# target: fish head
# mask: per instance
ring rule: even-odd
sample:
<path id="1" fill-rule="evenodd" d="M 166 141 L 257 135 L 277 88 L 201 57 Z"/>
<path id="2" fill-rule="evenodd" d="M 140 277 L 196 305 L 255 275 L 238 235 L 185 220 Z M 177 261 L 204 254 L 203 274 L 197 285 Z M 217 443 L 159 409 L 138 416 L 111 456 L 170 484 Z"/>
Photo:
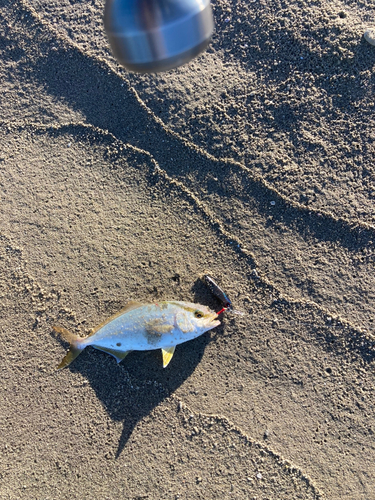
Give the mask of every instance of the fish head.
<path id="1" fill-rule="evenodd" d="M 216 327 L 222 323 L 218 319 L 217 313 L 209 309 L 208 307 L 199 305 L 193 312 L 193 317 L 191 320 L 195 325 L 197 329 L 200 329 L 203 333 Z"/>
<path id="2" fill-rule="evenodd" d="M 220 325 L 217 313 L 213 311 L 206 306 L 198 304 L 182 302 L 175 302 L 179 309 L 179 311 L 176 317 L 176 321 L 177 325 L 182 332 L 188 334 L 193 338 L 202 334 L 207 331 L 212 329 Z"/>

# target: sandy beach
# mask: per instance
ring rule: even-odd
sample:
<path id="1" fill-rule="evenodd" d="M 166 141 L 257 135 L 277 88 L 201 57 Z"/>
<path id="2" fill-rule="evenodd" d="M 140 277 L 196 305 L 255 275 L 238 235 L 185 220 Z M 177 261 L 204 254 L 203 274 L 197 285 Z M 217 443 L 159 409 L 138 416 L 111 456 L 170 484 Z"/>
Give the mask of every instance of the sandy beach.
<path id="1" fill-rule="evenodd" d="M 375 12 L 372 0 L 269 0 L 213 0 L 216 30 L 208 50 L 188 65 L 165 73 L 138 75 L 121 68 L 111 54 L 103 26 L 104 0 L 5 0 L 0 4 L 1 98 L 0 121 L 0 307 L 1 407 L 0 500 L 230 499 L 249 500 L 375 500 L 375 59 L 375 48 L 362 37 L 367 28 L 375 28 Z M 53 335 L 52 326 L 58 324 L 83 337 L 132 299 L 147 303 L 168 298 L 204 304 L 218 311 L 221 307 L 200 278 L 207 272 L 216 279 L 243 315 L 226 313 L 219 327 L 178 347 L 169 366 L 163 370 L 160 351 L 133 352 L 120 364 L 107 354 L 88 347 L 66 370 L 55 371 L 68 346 Z"/>

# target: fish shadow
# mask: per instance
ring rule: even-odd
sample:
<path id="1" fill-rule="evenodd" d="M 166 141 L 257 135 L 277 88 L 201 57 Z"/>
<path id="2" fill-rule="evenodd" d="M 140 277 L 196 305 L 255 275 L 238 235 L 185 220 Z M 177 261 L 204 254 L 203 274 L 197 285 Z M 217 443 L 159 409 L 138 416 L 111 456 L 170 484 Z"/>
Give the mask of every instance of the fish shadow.
<path id="1" fill-rule="evenodd" d="M 177 346 L 175 353 L 169 365 L 163 370 L 161 350 L 147 351 L 135 351 L 129 354 L 120 364 L 112 357 L 89 346 L 69 368 L 74 373 L 79 373 L 87 379 L 105 409 L 112 420 L 123 424 L 122 430 L 115 457 L 119 457 L 124 449 L 136 425 L 165 399 L 169 397 L 192 375 L 202 358 L 206 347 L 223 329 L 222 324 L 211 333 L 210 331 L 193 340 Z M 199 297 L 199 302 L 212 306 L 212 299 L 202 283 L 196 283 L 193 287 L 194 300 Z"/>

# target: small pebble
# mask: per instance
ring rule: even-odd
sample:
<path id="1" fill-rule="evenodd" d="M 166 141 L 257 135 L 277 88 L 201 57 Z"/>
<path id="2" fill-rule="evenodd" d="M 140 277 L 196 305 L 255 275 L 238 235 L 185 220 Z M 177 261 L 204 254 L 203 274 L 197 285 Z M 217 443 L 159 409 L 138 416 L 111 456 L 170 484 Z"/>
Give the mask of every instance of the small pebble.
<path id="1" fill-rule="evenodd" d="M 367 29 L 364 34 L 364 37 L 367 42 L 371 45 L 375 46 L 375 29 Z"/>
<path id="2" fill-rule="evenodd" d="M 260 479 L 259 480 L 263 478 L 261 477 L 263 477 L 261 473 L 257 473 L 256 477 L 258 478 L 256 479 Z"/>
<path id="3" fill-rule="evenodd" d="M 259 276 L 256 270 L 257 269 L 253 269 L 251 273 L 252 276 L 256 278 L 260 277 Z"/>

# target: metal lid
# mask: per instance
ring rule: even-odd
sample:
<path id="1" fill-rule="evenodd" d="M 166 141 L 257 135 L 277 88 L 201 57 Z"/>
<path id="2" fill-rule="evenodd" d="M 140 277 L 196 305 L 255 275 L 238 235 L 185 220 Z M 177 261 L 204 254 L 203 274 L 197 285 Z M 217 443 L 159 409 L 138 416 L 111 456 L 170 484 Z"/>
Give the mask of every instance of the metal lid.
<path id="1" fill-rule="evenodd" d="M 214 28 L 212 12 L 209 0 L 107 0 L 104 15 L 104 23 L 108 38 L 114 55 L 119 62 L 129 70 L 139 72 L 150 72 L 165 71 L 179 66 L 189 61 L 205 49 L 209 42 Z"/>

